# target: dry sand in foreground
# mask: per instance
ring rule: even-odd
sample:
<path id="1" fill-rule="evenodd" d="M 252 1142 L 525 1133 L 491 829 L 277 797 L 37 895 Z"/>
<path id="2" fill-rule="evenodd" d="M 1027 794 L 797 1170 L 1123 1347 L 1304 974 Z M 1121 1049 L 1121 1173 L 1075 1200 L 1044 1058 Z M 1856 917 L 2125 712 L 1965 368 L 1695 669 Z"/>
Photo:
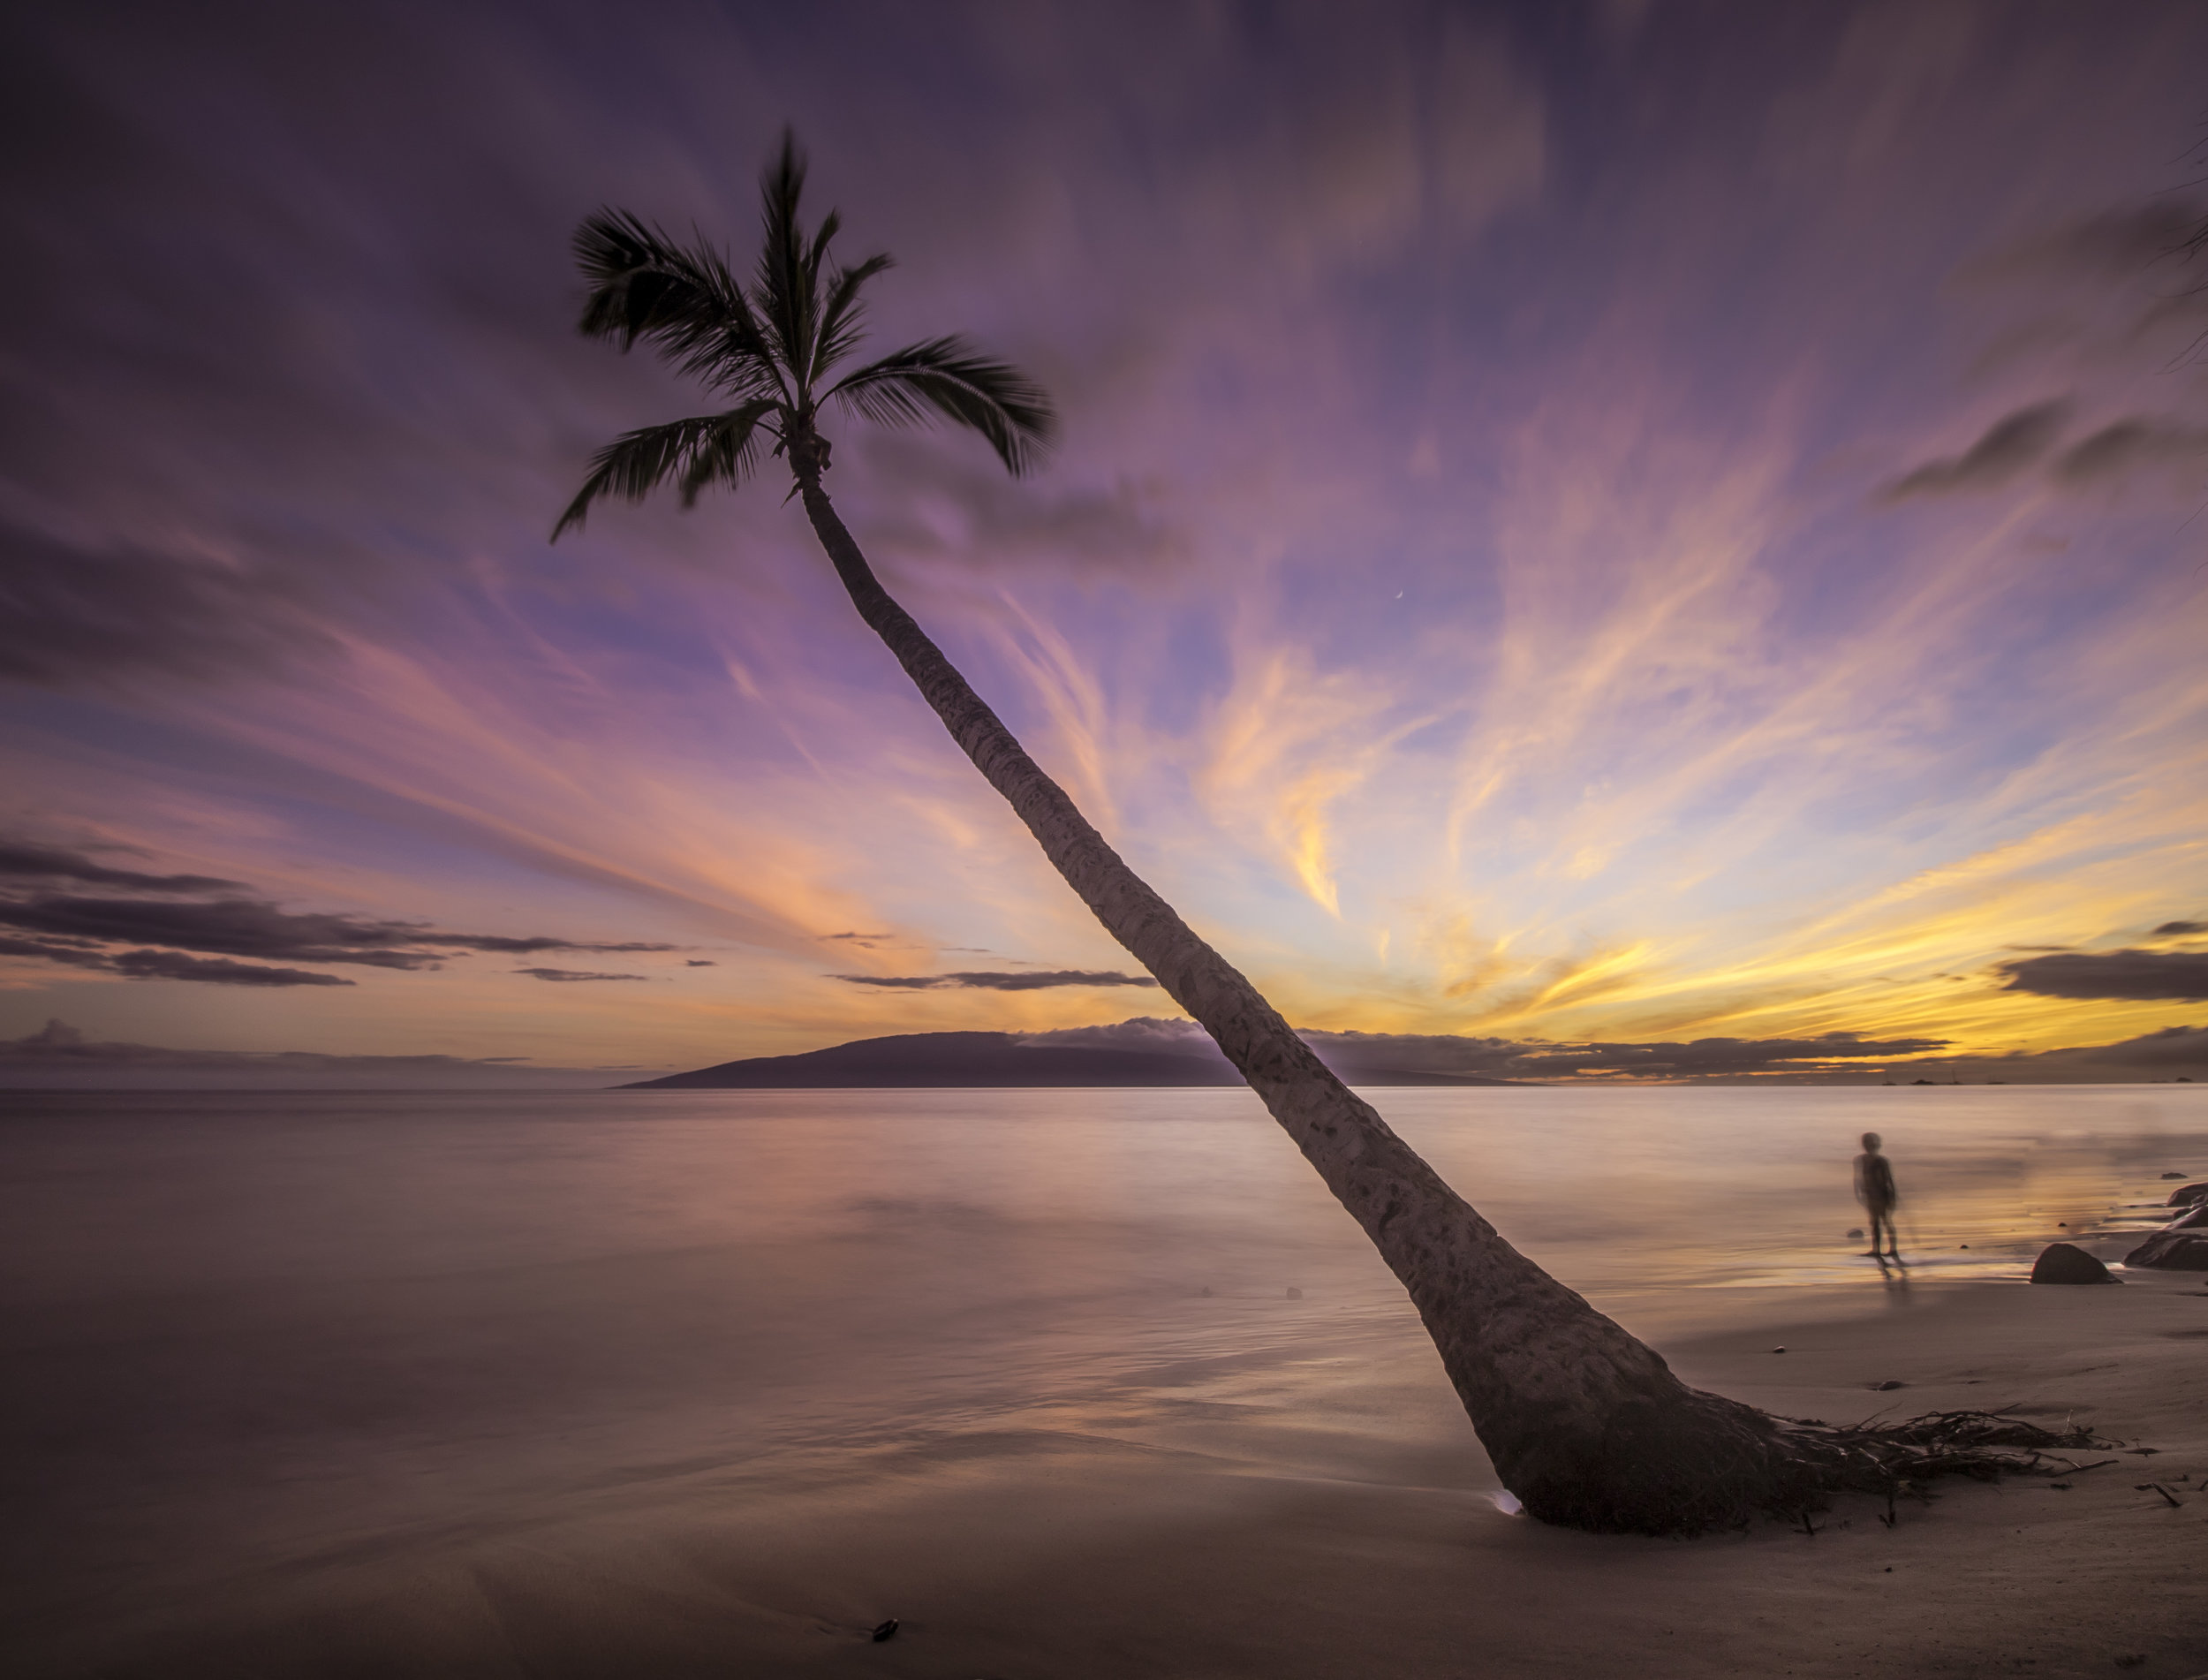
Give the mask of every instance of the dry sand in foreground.
<path id="1" fill-rule="evenodd" d="M 616 1488 L 587 1513 L 378 1555 L 302 1561 L 296 1582 L 266 1582 L 163 1627 L 143 1623 L 46 1651 L 41 1671 L 137 1676 L 862 1676 L 1055 1680 L 1088 1676 L 2194 1676 L 2208 1669 L 2208 1279 L 2171 1274 L 2093 1290 L 1975 1283 L 1920 1287 L 1868 1316 L 1730 1333 L 1666 1350 L 1687 1379 L 1785 1413 L 1835 1419 L 2005 1404 L 2053 1423 L 2071 1416 L 2159 1451 L 2048 1483 L 1949 1484 L 1888 1532 L 1868 1501 L 1842 1505 L 1814 1538 L 1778 1526 L 1690 1542 L 1593 1537 L 1547 1529 L 1496 1509 L 1491 1476 L 1431 1363 L 1409 1340 L 1341 1367 L 1283 1410 L 1277 1368 L 1226 1361 L 1152 1374 L 1121 1419 L 1036 1413 L 971 1434 L 885 1445 L 859 1464 L 825 1456 L 812 1491 L 763 1497 L 707 1470 L 674 1502 L 662 1480 L 647 1501 Z M 866 1631 L 889 1616 L 902 1626 L 885 1644 Z"/>

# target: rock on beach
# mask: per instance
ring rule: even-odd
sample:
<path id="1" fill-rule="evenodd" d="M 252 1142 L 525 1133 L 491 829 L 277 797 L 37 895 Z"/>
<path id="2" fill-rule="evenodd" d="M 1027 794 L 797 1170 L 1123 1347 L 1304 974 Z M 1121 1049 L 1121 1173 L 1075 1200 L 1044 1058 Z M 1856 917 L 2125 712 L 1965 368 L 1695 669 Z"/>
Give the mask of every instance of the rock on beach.
<path id="1" fill-rule="evenodd" d="M 2173 1228 L 2156 1234 L 2124 1256 L 2124 1265 L 2135 1268 L 2208 1272 L 2208 1230 L 2182 1230 Z"/>
<path id="2" fill-rule="evenodd" d="M 2035 1284 L 2106 1284 L 2116 1281 L 2105 1265 L 2094 1256 L 2068 1243 L 2055 1243 L 2045 1248 L 2035 1262 L 2029 1280 Z"/>

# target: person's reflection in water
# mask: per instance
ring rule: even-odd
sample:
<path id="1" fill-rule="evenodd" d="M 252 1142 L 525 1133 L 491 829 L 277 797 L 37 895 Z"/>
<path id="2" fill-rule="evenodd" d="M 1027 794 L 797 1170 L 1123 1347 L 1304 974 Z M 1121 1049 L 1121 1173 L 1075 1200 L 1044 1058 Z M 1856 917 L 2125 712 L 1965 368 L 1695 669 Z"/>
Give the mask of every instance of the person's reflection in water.
<path id="1" fill-rule="evenodd" d="M 1856 1197 L 1870 1215 L 1870 1245 L 1867 1256 L 1879 1260 L 1883 1269 L 1889 1258 L 1900 1264 L 1894 1213 L 1898 1201 L 1898 1192 L 1891 1164 L 1880 1152 L 1882 1140 L 1878 1133 L 1867 1132 L 1862 1135 L 1863 1152 L 1854 1161 Z M 1880 1251 L 1880 1230 L 1885 1232 L 1886 1252 Z"/>

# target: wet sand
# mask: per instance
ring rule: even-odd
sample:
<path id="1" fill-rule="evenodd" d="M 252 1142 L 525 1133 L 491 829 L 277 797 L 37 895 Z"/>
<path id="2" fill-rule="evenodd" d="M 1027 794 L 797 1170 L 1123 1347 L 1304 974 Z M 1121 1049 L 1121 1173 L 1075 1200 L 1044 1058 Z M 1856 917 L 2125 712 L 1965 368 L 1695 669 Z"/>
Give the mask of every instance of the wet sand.
<path id="1" fill-rule="evenodd" d="M 0 1100 L 0 1675 L 50 1677 L 807 1675 L 987 1676 L 1992 1673 L 2202 1675 L 2208 1431 L 2200 1411 L 2208 1278 L 2146 1275 L 2112 1289 L 2027 1288 L 2029 1258 L 2057 1235 L 2116 1258 L 2159 1221 L 2170 1171 L 2208 1164 L 2208 1118 L 2196 1094 L 2102 1090 L 1388 1093 L 1395 1123 L 1525 1249 L 1708 1387 L 1799 1416 L 2018 1404 L 2166 1449 L 2077 1479 L 1952 1489 L 1889 1533 L 1862 1509 L 1813 1538 L 1777 1527 L 1686 1544 L 1575 1536 L 1503 1514 L 1495 1480 L 1398 1285 L 1246 1093 L 582 1094 L 565 1096 L 133 1096 Z M 1847 1156 L 1865 1128 L 1906 1140 L 1904 1237 L 1919 1260 L 1903 1292 L 1849 1252 Z"/>
<path id="2" fill-rule="evenodd" d="M 1829 1316 L 1742 1327 L 1665 1349 L 1687 1379 L 1784 1413 L 1834 1419 L 1999 1404 L 2162 1449 L 2048 1483 L 1947 1484 L 1887 1531 L 1871 1501 L 1842 1502 L 1814 1538 L 1778 1525 L 1691 1542 L 1594 1537 L 1548 1529 L 1497 1508 L 1493 1475 L 1417 1336 L 1361 1329 L 1310 1358 L 1263 1351 L 1123 1373 L 1115 1407 L 1101 1396 L 823 1449 L 807 1474 L 783 1464 L 769 1487 L 722 1464 L 633 1467 L 594 1493 L 439 1534 L 375 1532 L 202 1584 L 154 1615 L 67 1618 L 20 1653 L 22 1674 L 336 1676 L 871 1675 L 925 1676 L 1327 1676 L 2195 1675 L 2208 1669 L 2208 1278 L 2168 1274 L 2095 1290 L 1956 1282 L 1815 1305 Z M 895 1616 L 896 1637 L 876 1643 L 868 1630 Z"/>

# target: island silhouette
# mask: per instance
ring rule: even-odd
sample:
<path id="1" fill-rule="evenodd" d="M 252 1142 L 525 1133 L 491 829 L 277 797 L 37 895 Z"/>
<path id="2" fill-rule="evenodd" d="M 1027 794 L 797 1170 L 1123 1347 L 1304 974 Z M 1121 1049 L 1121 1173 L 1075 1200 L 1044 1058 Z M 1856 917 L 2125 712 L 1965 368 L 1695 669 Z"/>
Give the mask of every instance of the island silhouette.
<path id="1" fill-rule="evenodd" d="M 866 1039 L 803 1054 L 749 1058 L 615 1087 L 624 1089 L 1161 1087 L 1242 1086 L 1244 1078 L 1207 1040 L 1191 1043 L 1187 1052 L 1039 1044 L 1008 1032 L 965 1031 L 894 1035 Z M 1502 1086 L 1532 1083 L 1366 1064 L 1336 1056 L 1328 1058 L 1335 1072 L 1347 1083 L 1372 1086 Z"/>

